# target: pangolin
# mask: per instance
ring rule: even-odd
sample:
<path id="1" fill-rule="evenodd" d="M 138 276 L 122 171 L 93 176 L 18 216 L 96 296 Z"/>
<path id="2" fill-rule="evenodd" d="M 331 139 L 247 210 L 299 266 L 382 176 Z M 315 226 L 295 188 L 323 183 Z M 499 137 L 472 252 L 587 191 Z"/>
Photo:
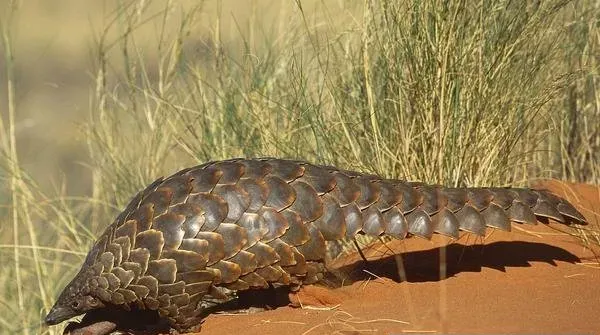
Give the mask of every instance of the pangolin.
<path id="1" fill-rule="evenodd" d="M 585 218 L 567 201 L 544 191 L 519 188 L 451 188 L 396 180 L 297 161 L 271 158 L 219 160 L 183 170 L 165 178 L 160 178 L 136 195 L 93 245 L 79 272 L 63 291 L 45 319 L 46 324 L 53 325 L 83 313 L 102 308 L 118 309 L 124 312 L 133 310 L 154 310 L 177 331 L 192 329 L 201 323 L 206 308 L 233 299 L 238 291 L 286 286 L 293 288 L 318 282 L 326 272 L 327 241 L 354 238 L 357 233 L 375 236 L 386 235 L 401 239 L 416 235 L 428 239 L 435 233 L 457 239 L 461 230 L 484 237 L 487 227 L 510 231 L 511 222 L 537 224 L 537 217 L 550 218 L 562 223 L 585 223 Z"/>

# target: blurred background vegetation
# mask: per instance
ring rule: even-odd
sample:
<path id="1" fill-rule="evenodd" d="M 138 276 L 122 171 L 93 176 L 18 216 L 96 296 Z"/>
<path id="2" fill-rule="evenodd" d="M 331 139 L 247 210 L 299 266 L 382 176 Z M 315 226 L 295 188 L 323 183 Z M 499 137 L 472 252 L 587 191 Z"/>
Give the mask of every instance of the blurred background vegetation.
<path id="1" fill-rule="evenodd" d="M 245 156 L 274 156 L 301 159 L 400 178 L 454 186 L 522 186 L 542 177 L 599 184 L 600 178 L 600 49 L 600 4 L 590 0 L 506 1 L 367 0 L 363 1 L 192 1 L 110 0 L 0 1 L 1 56 L 0 61 L 0 325 L 2 333 L 62 333 L 60 327 L 44 328 L 40 322 L 56 296 L 77 269 L 95 236 L 105 228 L 136 191 L 156 178 L 208 160 Z"/>

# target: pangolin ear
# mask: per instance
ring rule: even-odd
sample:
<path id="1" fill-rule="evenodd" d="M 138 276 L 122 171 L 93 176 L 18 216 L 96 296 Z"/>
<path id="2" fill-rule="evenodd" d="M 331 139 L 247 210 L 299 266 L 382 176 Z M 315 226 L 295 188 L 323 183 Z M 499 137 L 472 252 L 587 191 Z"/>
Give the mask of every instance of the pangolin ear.
<path id="1" fill-rule="evenodd" d="M 86 304 L 89 309 L 93 309 L 105 307 L 104 303 L 99 299 L 93 296 L 86 296 L 85 298 Z"/>

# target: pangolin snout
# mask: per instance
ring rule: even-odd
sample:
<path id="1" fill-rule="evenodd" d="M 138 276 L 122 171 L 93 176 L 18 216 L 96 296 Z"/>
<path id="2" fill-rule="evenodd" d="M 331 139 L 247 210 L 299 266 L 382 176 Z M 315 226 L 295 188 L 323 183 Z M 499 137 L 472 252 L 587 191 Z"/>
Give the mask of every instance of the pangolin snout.
<path id="1" fill-rule="evenodd" d="M 76 315 L 74 311 L 69 308 L 64 307 L 55 305 L 50 311 L 45 318 L 44 321 L 47 325 L 55 325 L 72 317 Z"/>

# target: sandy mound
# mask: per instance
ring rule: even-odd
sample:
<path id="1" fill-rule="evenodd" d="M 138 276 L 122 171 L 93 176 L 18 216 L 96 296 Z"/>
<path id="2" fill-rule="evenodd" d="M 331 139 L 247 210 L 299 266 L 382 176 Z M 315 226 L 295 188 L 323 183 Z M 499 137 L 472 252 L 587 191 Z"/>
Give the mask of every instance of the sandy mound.
<path id="1" fill-rule="evenodd" d="M 563 232 L 569 229 L 555 224 L 548 226 L 540 224 L 536 226 L 519 226 L 510 233 L 495 231 L 484 241 L 465 236 L 444 248 L 449 241 L 439 235 L 431 241 L 414 238 L 369 246 L 366 251 L 368 258 L 373 260 L 366 266 L 355 253 L 344 257 L 333 264 L 352 284 L 339 288 L 307 287 L 291 297 L 292 304 L 300 307 L 285 306 L 257 313 L 233 315 L 212 315 L 207 318 L 202 329 L 201 335 L 220 334 L 389 334 L 408 332 L 467 333 L 569 333 L 592 334 L 600 330 L 600 266 L 594 252 L 600 256 L 600 251 L 583 248 L 579 240 Z M 535 186 L 548 189 L 571 200 L 596 229 L 600 224 L 600 188 L 595 186 L 567 184 L 550 180 Z M 400 283 L 399 273 L 394 253 L 402 254 L 407 279 Z M 440 268 L 440 259 L 446 259 L 446 267 Z M 446 272 L 445 279 L 440 280 L 440 272 Z"/>

